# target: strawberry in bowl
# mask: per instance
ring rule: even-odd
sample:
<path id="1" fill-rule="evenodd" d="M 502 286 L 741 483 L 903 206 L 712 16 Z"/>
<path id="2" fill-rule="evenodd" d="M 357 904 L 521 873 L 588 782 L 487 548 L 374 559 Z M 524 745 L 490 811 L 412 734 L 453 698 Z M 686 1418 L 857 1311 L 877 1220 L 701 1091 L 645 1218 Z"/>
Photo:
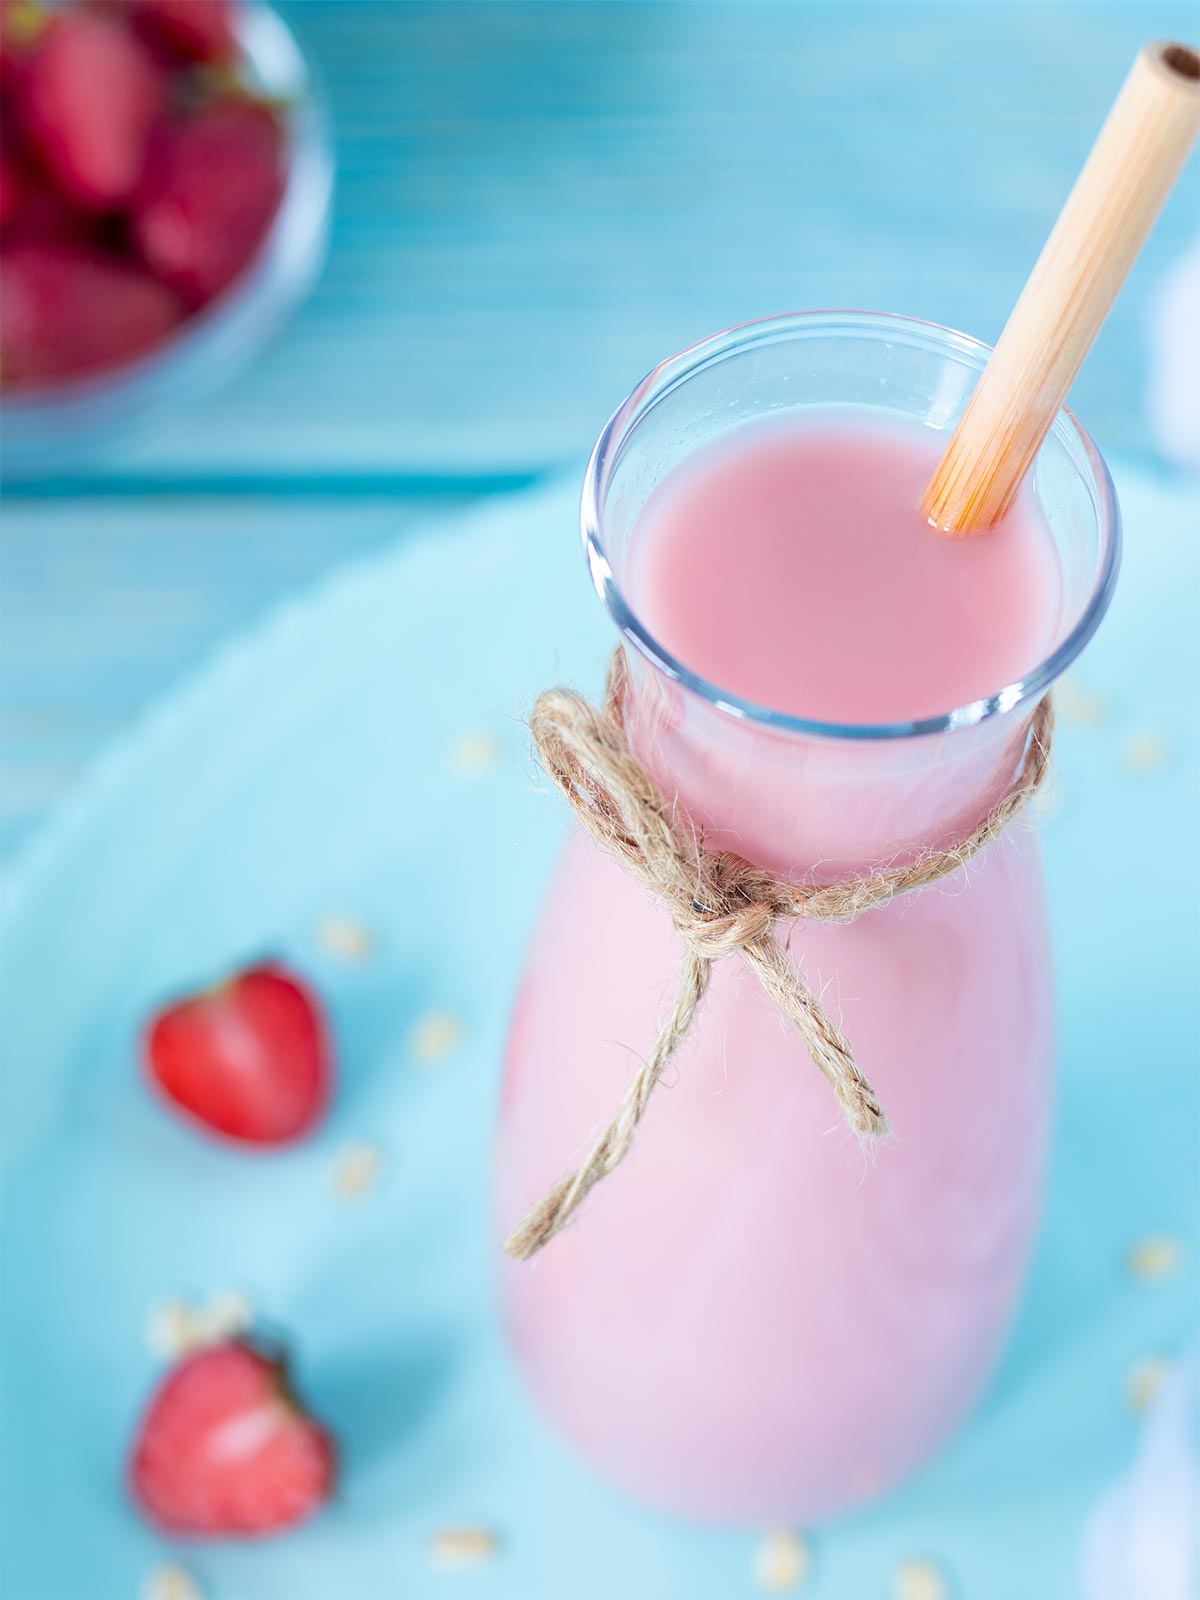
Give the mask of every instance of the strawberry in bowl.
<path id="1" fill-rule="evenodd" d="M 217 97 L 165 127 L 157 138 L 130 214 L 130 231 L 138 254 L 155 279 L 175 291 L 188 308 L 200 308 L 226 290 L 257 252 L 275 214 L 283 191 L 281 132 L 276 114 L 259 100 L 225 95 Z"/>
<path id="2" fill-rule="evenodd" d="M 51 7 L 34 0 L 0 0 L 0 400 L 6 468 L 20 472 L 88 453 L 93 444 L 128 424 L 223 383 L 251 356 L 311 285 L 324 253 L 332 173 L 322 115 L 304 62 L 288 30 L 273 11 L 237 0 L 67 0 Z"/>

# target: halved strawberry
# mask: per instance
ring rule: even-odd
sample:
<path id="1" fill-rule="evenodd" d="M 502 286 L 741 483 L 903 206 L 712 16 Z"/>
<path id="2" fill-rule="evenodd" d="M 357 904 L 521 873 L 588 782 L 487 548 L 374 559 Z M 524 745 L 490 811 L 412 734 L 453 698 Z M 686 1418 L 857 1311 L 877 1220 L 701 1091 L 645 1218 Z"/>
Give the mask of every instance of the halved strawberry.
<path id="1" fill-rule="evenodd" d="M 146 179 L 134 201 L 131 236 L 150 269 L 179 292 L 192 307 L 206 303 L 229 285 L 257 254 L 278 208 L 284 185 L 282 128 L 269 107 L 247 98 L 229 96 L 166 125 L 151 152 Z"/>
<path id="2" fill-rule="evenodd" d="M 336 1479 L 336 1446 L 332 1434 L 307 1414 L 289 1384 L 282 1354 L 253 1338 L 241 1338 L 199 1350 L 179 1361 L 154 1393 L 137 1432 L 129 1466 L 129 1484 L 137 1505 L 152 1522 L 169 1533 L 198 1536 L 265 1535 L 304 1521 L 329 1499 Z"/>
<path id="3" fill-rule="evenodd" d="M 59 241 L 18 238 L 0 248 L 0 379 L 5 387 L 35 384 L 104 368 L 144 352 L 164 337 L 181 319 L 183 309 L 174 293 L 136 266 L 92 248 Z"/>
<path id="4" fill-rule="evenodd" d="M 41 37 L 22 71 L 18 106 L 25 134 L 64 193 L 83 209 L 102 211 L 117 208 L 130 198 L 142 178 L 150 136 L 165 106 L 165 82 L 147 50 L 119 17 L 96 12 L 73 11 L 58 16 Z"/>
<path id="5" fill-rule="evenodd" d="M 307 1133 L 323 1112 L 329 1094 L 333 1067 L 326 1026 L 316 997 L 300 979 L 278 965 L 263 965 L 244 971 L 216 987 L 167 1006 L 149 1021 L 143 1048 L 147 1072 L 172 1103 L 209 1128 L 234 1139 L 260 1144 L 287 1143 Z"/>

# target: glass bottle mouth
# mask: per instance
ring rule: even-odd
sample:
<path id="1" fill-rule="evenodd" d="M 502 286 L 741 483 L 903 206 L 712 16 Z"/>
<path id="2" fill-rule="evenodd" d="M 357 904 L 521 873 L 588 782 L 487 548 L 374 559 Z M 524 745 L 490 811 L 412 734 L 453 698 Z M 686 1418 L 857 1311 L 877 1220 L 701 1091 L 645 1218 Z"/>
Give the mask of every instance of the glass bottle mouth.
<path id="1" fill-rule="evenodd" d="M 659 672 L 727 715 L 783 733 L 858 741 L 909 738 L 974 726 L 1035 701 L 1071 663 L 1094 634 L 1110 602 L 1119 565 L 1120 519 L 1115 489 L 1105 461 L 1085 429 L 1065 407 L 1056 418 L 1050 435 L 1068 458 L 1089 499 L 1096 526 L 1097 550 L 1089 590 L 1078 612 L 1051 652 L 1025 675 L 988 695 L 937 715 L 891 723 L 838 723 L 800 717 L 740 698 L 685 666 L 650 633 L 622 592 L 606 549 L 603 532 L 605 504 L 615 469 L 644 419 L 684 384 L 734 355 L 811 336 L 872 340 L 913 347 L 968 369 L 982 371 L 992 350 L 986 344 L 954 330 L 904 315 L 846 310 L 818 310 L 770 317 L 725 330 L 663 361 L 638 385 L 610 418 L 594 448 L 585 474 L 581 505 L 581 531 L 592 583 L 626 641 Z"/>

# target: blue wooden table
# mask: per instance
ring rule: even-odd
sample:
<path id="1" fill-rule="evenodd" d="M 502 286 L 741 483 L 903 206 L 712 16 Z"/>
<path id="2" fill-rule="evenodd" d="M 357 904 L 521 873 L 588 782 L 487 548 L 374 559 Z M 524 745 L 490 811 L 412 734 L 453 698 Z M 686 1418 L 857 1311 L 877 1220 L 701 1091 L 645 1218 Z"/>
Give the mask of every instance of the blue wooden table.
<path id="1" fill-rule="evenodd" d="M 797 306 L 841 304 L 900 309 L 994 338 L 1130 60 L 1145 36 L 1195 32 L 1196 8 L 1183 0 L 864 4 L 396 3 L 391 0 L 292 0 L 284 9 L 326 81 L 339 167 L 329 267 L 311 302 L 241 386 L 121 446 L 93 472 L 9 484 L 4 509 L 0 847 L 11 853 L 89 757 L 220 640 L 345 557 L 439 518 L 462 503 L 580 463 L 606 413 L 656 359 L 723 325 Z M 1194 161 L 1078 383 L 1074 401 L 1108 453 L 1145 453 L 1146 312 L 1154 283 L 1194 230 L 1197 185 Z"/>

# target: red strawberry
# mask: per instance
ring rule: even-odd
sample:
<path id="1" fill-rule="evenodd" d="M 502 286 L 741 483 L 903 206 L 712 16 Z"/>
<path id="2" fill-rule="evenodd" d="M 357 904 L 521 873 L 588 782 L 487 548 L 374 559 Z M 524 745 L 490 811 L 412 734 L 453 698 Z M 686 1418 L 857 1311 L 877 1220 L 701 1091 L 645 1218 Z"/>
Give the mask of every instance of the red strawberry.
<path id="1" fill-rule="evenodd" d="M 118 207 L 130 198 L 142 177 L 150 136 L 166 103 L 164 81 L 146 49 L 118 17 L 79 11 L 64 13 L 46 31 L 24 69 L 19 100 L 23 126 L 30 141 L 65 194 L 85 209 L 102 211 Z"/>
<path id="2" fill-rule="evenodd" d="M 59 190 L 53 187 L 41 172 L 17 167 L 17 194 L 5 220 L 14 239 L 86 243 L 96 231 L 96 219 L 79 213 Z M 138 268 L 141 264 L 122 261 L 122 266 Z M 146 273 L 138 271 L 140 276 L 153 282 Z"/>
<path id="3" fill-rule="evenodd" d="M 13 154 L 9 144 L 7 140 L 0 146 L 0 226 L 10 223 L 19 212 L 25 187 L 24 176 Z"/>
<path id="4" fill-rule="evenodd" d="M 15 87 L 19 81 L 25 65 L 34 45 L 49 23 L 51 14 L 36 0 L 0 0 L 0 86 L 6 89 Z"/>
<path id="5" fill-rule="evenodd" d="M 32 384 L 107 367 L 141 353 L 162 339 L 180 320 L 181 308 L 173 293 L 136 266 L 87 246 L 21 237 L 0 248 L 0 376 L 5 386 Z"/>
<path id="6" fill-rule="evenodd" d="M 205 1536 L 270 1534 L 304 1521 L 329 1499 L 336 1480 L 336 1444 L 331 1434 L 308 1415 L 289 1386 L 283 1357 L 252 1339 L 238 1339 L 199 1350 L 183 1358 L 168 1374 L 152 1397 L 140 1424 L 129 1465 L 129 1482 L 134 1499 L 151 1522 L 169 1533 Z"/>
<path id="7" fill-rule="evenodd" d="M 332 1059 L 319 1002 L 303 982 L 278 965 L 264 965 L 242 972 L 220 986 L 169 1006 L 151 1019 L 144 1043 L 147 1071 L 171 1102 L 208 1127 L 231 1138 L 259 1144 L 279 1144 L 293 1141 L 311 1129 L 326 1105 L 332 1080 Z"/>
<path id="8" fill-rule="evenodd" d="M 128 0 L 147 37 L 164 46 L 171 54 L 183 60 L 210 63 L 228 62 L 236 56 L 238 47 L 235 30 L 236 0 Z"/>
<path id="9" fill-rule="evenodd" d="M 282 130 L 270 108 L 246 98 L 226 98 L 213 103 L 165 128 L 151 155 L 146 180 L 135 200 L 132 227 L 134 242 L 152 271 L 179 291 L 192 306 L 200 305 L 217 295 L 245 268 L 259 249 L 275 215 L 283 191 Z"/>
<path id="10" fill-rule="evenodd" d="M 85 241 L 96 229 L 98 218 L 81 213 L 54 185 L 39 165 L 29 159 L 29 154 L 22 146 L 15 120 L 6 104 L 0 107 L 0 222 L 12 237 Z"/>

